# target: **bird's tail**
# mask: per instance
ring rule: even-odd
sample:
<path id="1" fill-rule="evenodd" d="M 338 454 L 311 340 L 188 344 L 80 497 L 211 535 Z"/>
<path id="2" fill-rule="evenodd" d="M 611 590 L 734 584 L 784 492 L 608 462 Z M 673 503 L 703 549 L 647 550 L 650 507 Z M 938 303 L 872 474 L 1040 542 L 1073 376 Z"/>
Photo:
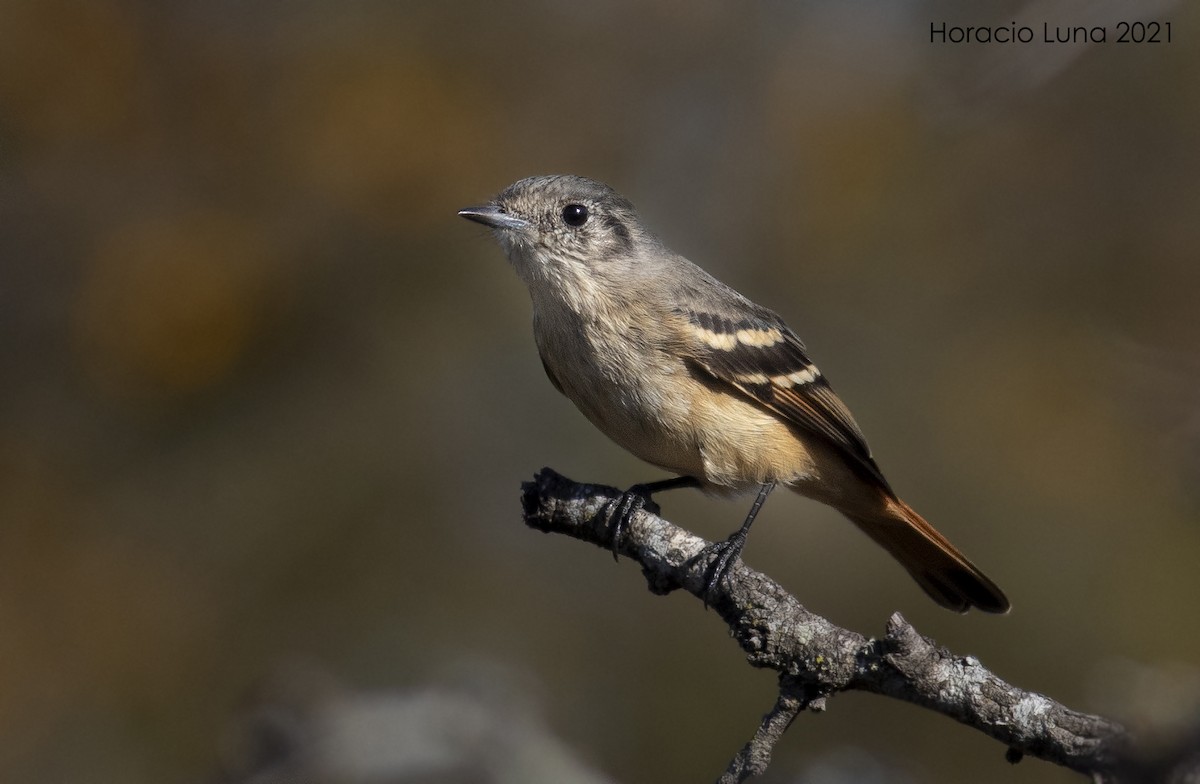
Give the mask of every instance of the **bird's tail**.
<path id="1" fill-rule="evenodd" d="M 965 612 L 972 607 L 991 613 L 1009 612 L 1010 604 L 1002 591 L 941 534 L 914 510 L 902 501 L 892 498 L 879 512 L 868 515 L 848 515 L 856 525 L 900 562 L 926 593 L 939 605 L 958 612 Z"/>

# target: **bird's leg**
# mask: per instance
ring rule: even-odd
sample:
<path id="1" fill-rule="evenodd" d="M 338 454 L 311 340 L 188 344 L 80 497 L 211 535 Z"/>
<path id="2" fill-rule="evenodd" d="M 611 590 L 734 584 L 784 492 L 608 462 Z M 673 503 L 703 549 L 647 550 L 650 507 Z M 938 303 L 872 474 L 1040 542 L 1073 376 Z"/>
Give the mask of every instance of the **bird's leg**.
<path id="1" fill-rule="evenodd" d="M 680 476 L 669 479 L 643 484 L 635 484 L 623 493 L 620 498 L 612 503 L 609 512 L 609 522 L 613 529 L 612 548 L 614 560 L 618 560 L 618 546 L 624 535 L 625 529 L 633 514 L 649 504 L 653 504 L 652 495 L 658 492 L 680 488 L 696 488 L 702 486 L 696 478 L 689 476 Z"/>
<path id="2" fill-rule="evenodd" d="M 746 542 L 749 529 L 768 496 L 775 487 L 777 483 L 771 482 L 762 484 L 758 494 L 741 527 L 724 541 L 711 544 L 702 551 L 702 556 L 712 552 L 716 555 L 709 569 L 709 573 L 705 585 L 703 598 L 706 607 L 717 586 L 726 576 L 733 562 L 740 554 Z"/>

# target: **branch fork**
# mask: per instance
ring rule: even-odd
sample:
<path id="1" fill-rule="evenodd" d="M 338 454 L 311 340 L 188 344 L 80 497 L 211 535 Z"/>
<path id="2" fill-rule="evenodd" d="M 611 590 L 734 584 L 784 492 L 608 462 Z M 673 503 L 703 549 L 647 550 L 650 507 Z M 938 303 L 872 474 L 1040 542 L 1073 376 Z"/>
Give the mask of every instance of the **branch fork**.
<path id="1" fill-rule="evenodd" d="M 737 560 L 712 594 L 704 594 L 710 558 L 702 557 L 709 542 L 659 517 L 653 503 L 633 514 L 614 548 L 608 510 L 623 494 L 614 487 L 576 483 L 547 468 L 523 485 L 524 522 L 539 531 L 568 535 L 638 561 L 652 593 L 664 594 L 680 588 L 706 601 L 728 625 L 751 665 L 779 672 L 779 695 L 749 742 L 735 755 L 718 783 L 731 784 L 765 772 L 775 745 L 802 710 L 823 711 L 828 697 L 847 690 L 873 692 L 934 710 L 1003 742 L 1010 763 L 1028 754 L 1091 776 L 1095 782 L 1124 782 L 1122 762 L 1128 759 L 1130 742 L 1125 728 L 1108 719 L 1071 710 L 1045 696 L 1013 686 L 989 671 L 975 657 L 955 655 L 919 633 L 897 612 L 889 618 L 884 638 L 871 638 L 840 627 L 806 609 L 779 584 Z"/>

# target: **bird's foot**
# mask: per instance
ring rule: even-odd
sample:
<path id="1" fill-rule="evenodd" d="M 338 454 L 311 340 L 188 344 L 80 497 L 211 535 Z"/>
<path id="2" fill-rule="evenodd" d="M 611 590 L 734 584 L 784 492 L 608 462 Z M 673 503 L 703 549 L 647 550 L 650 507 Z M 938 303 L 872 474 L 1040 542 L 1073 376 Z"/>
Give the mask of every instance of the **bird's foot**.
<path id="1" fill-rule="evenodd" d="M 618 547 L 624 536 L 627 525 L 637 511 L 643 509 L 655 514 L 661 513 L 659 507 L 652 499 L 652 495 L 658 492 L 687 487 L 700 487 L 701 483 L 696 478 L 689 476 L 680 476 L 654 482 L 635 484 L 622 494 L 620 498 L 609 505 L 608 518 L 612 529 L 612 549 L 614 560 L 618 560 Z"/>
<path id="2" fill-rule="evenodd" d="M 703 592 L 701 597 L 706 610 L 711 600 L 715 598 L 718 587 L 727 577 L 731 568 L 740 555 L 745 544 L 747 536 L 745 530 L 739 530 L 725 540 L 707 545 L 697 556 L 697 560 L 712 559 L 706 569 L 706 577 Z"/>
<path id="3" fill-rule="evenodd" d="M 661 510 L 652 499 L 651 495 L 655 488 L 648 484 L 635 484 L 627 490 L 617 499 L 611 502 L 607 511 L 609 523 L 612 529 L 612 543 L 611 547 L 614 561 L 618 560 L 618 552 L 619 546 L 624 537 L 627 527 L 633 516 L 637 512 L 644 509 L 656 514 Z"/>

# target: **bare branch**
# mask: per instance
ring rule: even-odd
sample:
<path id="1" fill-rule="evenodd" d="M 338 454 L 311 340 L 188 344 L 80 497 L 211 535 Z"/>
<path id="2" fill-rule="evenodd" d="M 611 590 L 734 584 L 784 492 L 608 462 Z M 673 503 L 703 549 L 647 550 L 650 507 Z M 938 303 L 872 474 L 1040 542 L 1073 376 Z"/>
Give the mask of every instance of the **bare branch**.
<path id="1" fill-rule="evenodd" d="M 765 715 L 756 734 L 734 757 L 725 773 L 718 779 L 718 784 L 737 784 L 753 776 L 763 774 L 769 765 L 773 748 L 798 714 L 807 707 L 814 710 L 823 709 L 823 697 L 813 697 L 806 686 L 786 676 L 781 676 L 780 693 L 771 711 Z"/>
<path id="2" fill-rule="evenodd" d="M 1040 694 L 1020 689 L 998 678 L 973 657 L 957 656 L 921 635 L 897 613 L 888 620 L 886 637 L 875 639 L 839 627 L 808 611 L 776 582 L 738 561 L 708 603 L 728 625 L 752 665 L 780 672 L 780 695 L 751 741 L 734 758 L 720 782 L 739 782 L 765 771 L 774 745 L 801 709 L 823 709 L 825 697 L 847 690 L 874 692 L 928 708 L 988 734 L 1007 746 L 1007 758 L 1013 762 L 1028 754 L 1091 776 L 1096 782 L 1116 782 L 1131 745 L 1126 730 L 1113 720 L 1074 711 Z M 609 508 L 622 494 L 614 488 L 576 483 L 546 468 L 522 488 L 526 524 L 541 531 L 565 534 L 612 550 Z M 701 598 L 710 558 L 701 555 L 708 542 L 643 509 L 634 515 L 615 551 L 639 562 L 653 592 L 662 594 L 681 588 Z"/>

